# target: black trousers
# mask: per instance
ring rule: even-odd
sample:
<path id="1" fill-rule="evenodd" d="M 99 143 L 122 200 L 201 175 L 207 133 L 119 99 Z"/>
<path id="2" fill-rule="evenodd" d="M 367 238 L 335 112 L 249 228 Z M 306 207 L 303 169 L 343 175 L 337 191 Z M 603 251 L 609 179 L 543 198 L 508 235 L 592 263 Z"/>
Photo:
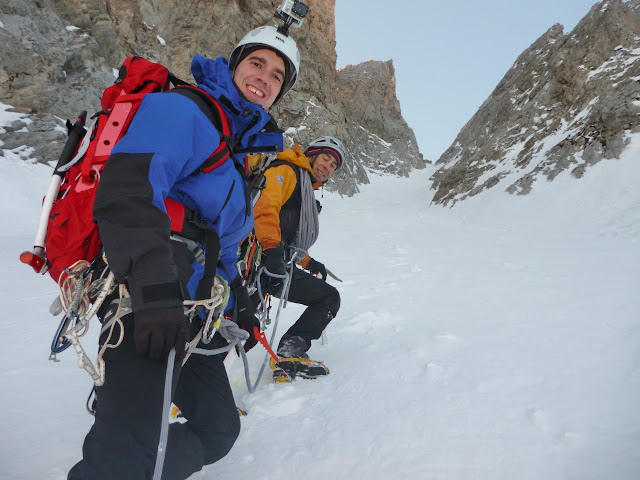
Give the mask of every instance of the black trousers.
<path id="1" fill-rule="evenodd" d="M 150 360 L 136 354 L 133 336 L 133 315 L 127 315 L 122 319 L 126 330 L 121 346 L 105 351 L 106 373 L 105 385 L 96 388 L 97 404 L 95 421 L 84 441 L 82 460 L 71 469 L 68 480 L 137 480 L 152 479 L 161 428 L 166 362 Z M 240 422 L 235 403 L 223 363 L 224 355 L 205 356 L 193 354 L 182 369 L 178 364 L 174 367 L 173 401 L 181 410 L 187 422 L 170 424 L 162 480 L 184 480 L 204 466 L 215 462 L 227 454 L 239 435 Z M 209 347 L 198 345 L 204 348 L 216 348 L 226 342 L 216 336 Z"/>
<path id="2" fill-rule="evenodd" d="M 287 301 L 308 306 L 299 318 L 284 335 L 302 337 L 306 342 L 309 348 L 311 345 L 311 340 L 319 338 L 326 327 L 336 315 L 340 307 L 340 295 L 336 288 L 321 279 L 316 277 L 297 267 L 294 267 Z M 281 285 L 267 286 L 267 291 L 273 295 L 279 297 L 281 292 Z"/>

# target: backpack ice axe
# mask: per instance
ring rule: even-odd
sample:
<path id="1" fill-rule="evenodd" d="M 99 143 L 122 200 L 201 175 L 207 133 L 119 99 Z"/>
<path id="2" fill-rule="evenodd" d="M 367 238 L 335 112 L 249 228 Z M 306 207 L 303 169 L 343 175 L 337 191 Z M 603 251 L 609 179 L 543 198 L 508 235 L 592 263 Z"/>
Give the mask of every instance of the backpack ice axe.
<path id="1" fill-rule="evenodd" d="M 75 154 L 81 141 L 85 136 L 87 131 L 85 127 L 87 112 L 83 111 L 73 125 L 67 120 L 68 137 L 55 168 L 52 177 L 49 188 L 44 198 L 38 227 L 32 251 L 21 252 L 20 261 L 32 267 L 36 273 L 45 273 L 48 267 L 47 266 L 45 254 L 45 242 L 49 217 L 53 204 L 57 197 L 61 185 L 63 181 L 65 168 L 75 157 Z"/>

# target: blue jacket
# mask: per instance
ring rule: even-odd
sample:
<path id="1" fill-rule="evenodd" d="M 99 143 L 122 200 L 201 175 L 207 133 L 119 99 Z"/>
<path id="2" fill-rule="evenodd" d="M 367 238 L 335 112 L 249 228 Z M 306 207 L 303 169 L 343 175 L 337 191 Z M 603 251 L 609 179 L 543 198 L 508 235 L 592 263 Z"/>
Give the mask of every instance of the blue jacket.
<path id="1" fill-rule="evenodd" d="M 113 149 L 102 176 L 94 205 L 94 215 L 98 224 L 108 262 L 118 281 L 127 283 L 131 295 L 134 312 L 145 309 L 181 305 L 184 296 L 193 297 L 204 269 L 186 252 L 176 251 L 175 242 L 170 241 L 170 222 L 163 203 L 167 197 L 176 200 L 198 213 L 220 237 L 222 267 L 217 272 L 229 281 L 235 277 L 238 245 L 253 229 L 253 215 L 247 216 L 245 196 L 247 186 L 233 162 L 244 163 L 244 152 L 282 150 L 283 138 L 269 114 L 260 106 L 242 98 L 234 85 L 227 61 L 221 57 L 212 61 L 196 54 L 192 62 L 192 73 L 199 87 L 218 100 L 226 112 L 231 124 L 233 157 L 212 171 L 192 175 L 220 144 L 220 133 L 193 100 L 175 92 L 149 94 L 145 96 L 125 135 Z M 234 304 L 231 299 L 228 308 Z"/>

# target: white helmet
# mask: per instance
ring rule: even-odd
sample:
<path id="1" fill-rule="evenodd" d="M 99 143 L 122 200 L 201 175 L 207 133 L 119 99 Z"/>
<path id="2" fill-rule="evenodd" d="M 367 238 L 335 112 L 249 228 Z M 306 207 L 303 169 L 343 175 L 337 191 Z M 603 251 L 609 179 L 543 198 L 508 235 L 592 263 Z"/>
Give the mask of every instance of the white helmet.
<path id="1" fill-rule="evenodd" d="M 296 42 L 290 37 L 279 32 L 276 27 L 270 26 L 264 26 L 255 29 L 246 34 L 234 49 L 229 58 L 229 67 L 233 72 L 240 61 L 252 51 L 262 48 L 267 48 L 273 50 L 283 58 L 285 65 L 286 75 L 280 93 L 275 99 L 274 104 L 291 89 L 296 82 L 298 76 L 300 61 L 300 54 Z"/>
<path id="2" fill-rule="evenodd" d="M 339 156 L 336 168 L 334 173 L 339 171 L 342 167 L 344 163 L 345 153 L 345 149 L 341 141 L 331 136 L 322 136 L 310 142 L 304 153 L 309 154 L 316 155 L 320 153 L 325 149 L 330 149 L 337 153 Z"/>

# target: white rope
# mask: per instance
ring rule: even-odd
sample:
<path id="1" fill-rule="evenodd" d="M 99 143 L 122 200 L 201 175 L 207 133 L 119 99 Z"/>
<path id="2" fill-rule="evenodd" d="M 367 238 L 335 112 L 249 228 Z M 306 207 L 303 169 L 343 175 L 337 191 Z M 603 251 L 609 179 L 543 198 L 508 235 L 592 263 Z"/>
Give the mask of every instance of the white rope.
<path id="1" fill-rule="evenodd" d="M 213 318 L 218 306 L 227 304 L 229 297 L 229 290 L 227 282 L 221 277 L 216 275 L 211 291 L 211 297 L 203 300 L 183 300 L 184 307 L 191 307 L 184 313 L 187 315 L 193 314 L 199 306 L 209 311 L 205 323 L 202 336 L 202 341 L 207 344 L 211 341 L 215 332 L 219 327 L 219 317 L 214 323 Z"/>
<path id="2" fill-rule="evenodd" d="M 101 335 L 108 327 L 109 331 L 106 339 L 99 351 L 96 360 L 96 369 L 100 376 L 100 384 L 96 383 L 96 386 L 103 386 L 106 373 L 105 363 L 103 359 L 103 356 L 107 349 L 117 348 L 122 342 L 124 338 L 124 326 L 121 320 L 122 317 L 131 312 L 131 306 L 123 306 L 126 304 L 122 300 L 128 297 L 129 295 L 125 285 L 122 283 L 119 287 L 119 297 L 118 306 L 115 313 L 110 321 L 104 325 L 100 333 Z M 116 324 L 119 329 L 119 338 L 114 344 L 110 343 Z M 111 272 L 109 277 L 114 278 L 113 274 Z"/>
<path id="3" fill-rule="evenodd" d="M 58 284 L 63 310 L 69 315 L 77 314 L 81 318 L 89 308 L 89 299 L 85 292 L 89 283 L 89 277 L 84 275 L 91 265 L 87 260 L 79 260 L 65 270 L 58 280 Z"/>
<path id="4" fill-rule="evenodd" d="M 106 372 L 103 356 L 106 350 L 110 348 L 116 348 L 121 344 L 124 337 L 124 328 L 120 318 L 128 312 L 122 313 L 128 308 L 123 306 L 123 302 L 118 302 L 118 307 L 112 320 L 103 329 L 109 328 L 109 332 L 107 338 L 99 350 L 94 366 L 78 339 L 85 335 L 89 328 L 89 321 L 101 306 L 110 290 L 115 280 L 114 274 L 110 272 L 106 279 L 100 287 L 98 295 L 93 305 L 83 317 L 79 318 L 75 325 L 69 329 L 67 333 L 63 333 L 64 337 L 69 341 L 74 348 L 78 357 L 78 367 L 86 370 L 93 380 L 96 386 L 101 386 L 104 384 Z M 89 292 L 91 289 L 87 282 L 82 283 L 77 286 L 83 285 L 83 301 L 89 302 Z M 118 340 L 114 343 L 110 343 L 116 325 L 118 325 L 120 334 Z M 120 297 L 121 299 L 128 295 L 125 285 L 120 285 Z M 67 311 L 67 315 L 73 314 L 73 312 Z"/>
<path id="5" fill-rule="evenodd" d="M 161 480 L 166 453 L 166 449 L 168 440 L 169 419 L 171 404 L 171 394 L 173 379 L 173 370 L 176 354 L 175 348 L 172 348 L 169 353 L 166 370 L 165 379 L 165 383 L 163 391 L 163 403 L 161 429 L 153 475 L 152 480 Z"/>
<path id="6" fill-rule="evenodd" d="M 220 328 L 221 322 L 221 310 L 220 306 L 224 307 L 227 303 L 229 298 L 229 288 L 227 282 L 221 277 L 216 275 L 211 291 L 211 297 L 207 299 L 197 300 L 184 300 L 183 305 L 188 308 L 185 313 L 186 316 L 195 315 L 196 310 L 200 307 L 208 310 L 207 318 L 202 327 L 191 341 L 187 343 L 187 353 L 184 358 L 182 364 L 184 365 L 200 340 L 207 345 L 211 341 L 216 332 Z M 218 316 L 214 322 L 213 318 L 217 310 Z"/>
<path id="7" fill-rule="evenodd" d="M 229 288 L 227 282 L 216 274 L 211 292 L 211 298 L 202 300 L 184 300 L 185 307 L 190 307 L 187 311 L 187 315 L 195 313 L 197 307 L 202 307 L 209 310 L 205 323 L 192 340 L 187 343 L 187 352 L 182 363 L 184 365 L 192 353 L 210 356 L 228 352 L 236 346 L 239 342 L 248 338 L 248 333 L 238 327 L 234 322 L 221 318 L 221 311 L 227 303 L 229 298 Z M 153 480 L 160 480 L 162 476 L 168 439 L 169 419 L 171 408 L 171 393 L 173 378 L 173 369 L 176 353 L 175 348 L 171 348 L 167 362 L 163 399 L 163 404 L 161 422 L 161 430 L 154 469 Z M 229 343 L 226 347 L 210 350 L 196 347 L 201 340 L 205 343 L 209 343 L 216 331 L 220 331 L 220 333 Z M 219 315 L 215 322 L 211 322 L 216 311 Z"/>
<path id="8" fill-rule="evenodd" d="M 60 295 L 63 310 L 69 319 L 69 326 L 60 335 L 67 339 L 74 348 L 78 357 L 78 365 L 90 375 L 97 387 L 103 385 L 105 380 L 105 364 L 103 356 L 107 349 L 116 348 L 121 344 L 124 336 L 124 329 L 121 318 L 132 311 L 129 302 L 122 301 L 130 297 L 125 285 L 119 285 L 119 297 L 117 310 L 102 328 L 100 335 L 108 330 L 107 338 L 101 346 L 94 365 L 91 361 L 80 343 L 79 338 L 85 335 L 89 327 L 89 321 L 99 309 L 115 284 L 115 276 L 110 271 L 106 278 L 89 283 L 90 276 L 85 274 L 91 265 L 83 260 L 77 262 L 66 270 L 67 275 L 59 281 Z M 185 315 L 194 315 L 198 307 L 208 310 L 206 321 L 194 339 L 187 344 L 189 352 L 185 357 L 183 365 L 191 353 L 199 353 L 195 347 L 201 340 L 207 345 L 221 326 L 221 306 L 225 306 L 229 298 L 228 282 L 216 275 L 212 289 L 210 298 L 199 300 L 185 300 L 183 305 L 187 308 Z M 112 344 L 112 339 L 116 326 L 120 327 L 118 339 Z M 92 305 L 91 303 L 90 292 L 98 292 Z M 71 326 L 73 317 L 78 320 Z M 218 311 L 218 318 L 213 318 Z"/>
<path id="9" fill-rule="evenodd" d="M 282 275 L 272 273 L 265 267 L 261 267 L 258 272 L 257 283 L 258 296 L 261 302 L 261 315 L 259 319 L 262 330 L 268 322 L 268 308 L 261 287 L 261 277 L 263 273 L 270 277 L 284 279 L 284 283 L 278 304 L 272 332 L 269 344 L 273 346 L 278 325 L 279 317 L 282 309 L 287 307 L 288 300 L 288 296 L 295 264 L 305 256 L 307 252 L 299 248 L 294 248 L 288 267 L 288 272 Z M 252 386 L 250 375 L 248 362 L 245 352 L 241 348 L 241 354 L 245 372 L 245 380 L 249 393 L 255 392 L 263 375 L 270 357 L 270 353 L 266 352 L 260 371 L 254 384 Z"/>
<path id="10" fill-rule="evenodd" d="M 92 264 L 84 260 L 80 260 L 65 270 L 66 275 L 59 278 L 60 299 L 62 307 L 69 322 L 67 329 L 60 333 L 74 348 L 78 357 L 78 366 L 88 372 L 97 387 L 104 384 L 105 376 L 105 364 L 102 357 L 107 348 L 114 348 L 121 344 L 123 337 L 123 327 L 118 315 L 121 309 L 120 304 L 116 313 L 116 321 L 111 323 L 111 328 L 108 335 L 107 340 L 99 351 L 95 365 L 91 361 L 78 339 L 89 331 L 89 321 L 102 305 L 106 297 L 112 290 L 115 280 L 113 273 L 109 272 L 106 279 L 102 278 L 90 283 L 90 275 L 86 274 Z M 115 344 L 110 343 L 114 328 L 117 323 L 120 327 L 120 336 Z M 98 292 L 95 300 L 91 304 L 90 293 Z M 121 286 L 120 294 L 122 298 L 125 291 Z M 71 324 L 75 317 L 75 324 Z"/>

